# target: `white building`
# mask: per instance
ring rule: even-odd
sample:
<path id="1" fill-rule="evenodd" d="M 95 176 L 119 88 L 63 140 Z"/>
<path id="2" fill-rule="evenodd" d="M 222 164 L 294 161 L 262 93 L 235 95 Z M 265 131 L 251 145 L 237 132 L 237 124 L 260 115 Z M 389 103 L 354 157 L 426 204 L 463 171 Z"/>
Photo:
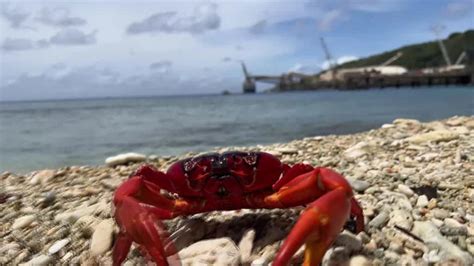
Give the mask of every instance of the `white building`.
<path id="1" fill-rule="evenodd" d="M 375 73 L 383 75 L 401 75 L 407 72 L 408 70 L 401 66 L 368 66 L 366 67 L 352 68 L 338 69 L 336 73 L 336 79 L 340 80 L 344 79 L 344 76 L 348 74 L 358 74 L 371 73 Z M 328 81 L 332 79 L 332 75 L 331 71 L 326 71 L 320 75 L 321 80 L 325 80 Z"/>

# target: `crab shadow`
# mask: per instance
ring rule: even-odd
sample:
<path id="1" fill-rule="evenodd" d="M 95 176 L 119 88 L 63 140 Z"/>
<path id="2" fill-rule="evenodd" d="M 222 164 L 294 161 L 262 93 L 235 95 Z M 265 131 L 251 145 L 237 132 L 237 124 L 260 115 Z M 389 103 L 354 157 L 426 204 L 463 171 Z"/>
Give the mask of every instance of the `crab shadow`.
<path id="1" fill-rule="evenodd" d="M 301 208 L 294 208 L 292 209 L 262 210 L 246 210 L 244 214 L 237 212 L 232 212 L 232 214 L 223 214 L 219 212 L 215 212 L 187 217 L 178 218 L 165 222 L 168 232 L 176 250 L 178 251 L 194 243 L 202 240 L 229 237 L 237 246 L 249 230 L 254 230 L 254 235 L 252 253 L 256 254 L 267 246 L 275 244 L 279 245 L 288 234 L 297 220 L 298 219 Z"/>

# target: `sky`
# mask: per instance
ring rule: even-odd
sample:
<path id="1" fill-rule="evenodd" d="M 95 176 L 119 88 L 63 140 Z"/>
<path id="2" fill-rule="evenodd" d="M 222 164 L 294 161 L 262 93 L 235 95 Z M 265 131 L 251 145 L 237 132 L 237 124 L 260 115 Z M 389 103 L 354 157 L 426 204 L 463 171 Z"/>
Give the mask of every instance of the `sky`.
<path id="1" fill-rule="evenodd" d="M 8 1 L 0 0 L 0 101 L 164 95 L 201 94 L 219 93 L 223 91 L 241 92 L 243 77 L 239 62 L 244 60 L 251 74 L 277 75 L 290 71 L 316 73 L 327 65 L 319 38 L 324 38 L 334 59 L 340 62 L 361 58 L 409 44 L 434 40 L 432 26 L 442 26 L 441 38 L 452 33 L 474 28 L 474 0 L 236 0 L 192 1 L 130 0 Z"/>

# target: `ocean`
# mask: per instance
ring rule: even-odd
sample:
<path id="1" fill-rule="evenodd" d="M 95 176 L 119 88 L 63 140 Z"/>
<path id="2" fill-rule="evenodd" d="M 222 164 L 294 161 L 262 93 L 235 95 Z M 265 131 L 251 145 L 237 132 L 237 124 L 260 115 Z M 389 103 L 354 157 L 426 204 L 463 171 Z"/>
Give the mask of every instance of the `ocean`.
<path id="1" fill-rule="evenodd" d="M 474 87 L 445 87 L 441 88 L 394 89 L 351 91 L 331 91 L 244 95 L 214 95 L 104 99 L 68 100 L 0 103 L 0 172 L 7 171 L 22 173 L 38 169 L 55 168 L 71 165 L 102 165 L 106 157 L 126 152 L 163 155 L 176 155 L 191 151 L 204 151 L 217 147 L 277 143 L 310 136 L 333 134 L 348 134 L 379 127 L 400 117 L 427 121 L 446 118 L 455 115 L 474 115 Z"/>

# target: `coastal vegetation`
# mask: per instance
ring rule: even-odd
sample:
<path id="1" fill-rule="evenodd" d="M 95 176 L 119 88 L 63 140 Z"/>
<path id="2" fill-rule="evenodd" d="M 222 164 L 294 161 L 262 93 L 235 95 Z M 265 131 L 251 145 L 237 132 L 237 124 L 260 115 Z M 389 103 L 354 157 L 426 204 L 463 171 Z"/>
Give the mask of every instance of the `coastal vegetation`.
<path id="1" fill-rule="evenodd" d="M 402 66 L 410 70 L 423 68 L 444 66 L 446 64 L 437 41 L 432 41 L 404 46 L 396 49 L 371 56 L 339 65 L 338 68 L 352 68 L 379 65 L 401 52 L 403 55 L 392 64 Z M 446 47 L 447 52 L 453 63 L 464 52 L 466 52 L 466 57 L 462 63 L 471 66 L 474 64 L 474 30 L 468 30 L 464 32 L 458 32 L 450 34 L 443 42 Z"/>

